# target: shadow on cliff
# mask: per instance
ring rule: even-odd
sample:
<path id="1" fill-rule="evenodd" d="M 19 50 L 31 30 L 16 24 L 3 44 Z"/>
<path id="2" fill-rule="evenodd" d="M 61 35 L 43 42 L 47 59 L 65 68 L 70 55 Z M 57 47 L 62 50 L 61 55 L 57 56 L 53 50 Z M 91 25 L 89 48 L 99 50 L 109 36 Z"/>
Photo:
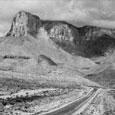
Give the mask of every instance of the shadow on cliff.
<path id="1" fill-rule="evenodd" d="M 97 38 L 93 40 L 83 41 L 80 43 L 80 42 L 76 44 L 71 43 L 67 41 L 61 41 L 61 42 L 55 39 L 51 39 L 64 50 L 68 52 L 77 56 L 79 55 L 87 58 L 93 58 L 104 56 L 104 57 L 112 55 L 113 51 L 114 53 L 115 45 L 115 38 L 113 38 L 107 35 L 103 35 L 99 37 L 97 37 Z"/>
<path id="2" fill-rule="evenodd" d="M 93 57 L 104 56 L 108 56 L 112 54 L 115 48 L 115 38 L 113 38 L 107 35 L 103 35 L 99 37 L 94 40 L 90 40 L 80 45 L 83 45 L 81 46 L 83 49 L 84 56 L 89 58 Z"/>

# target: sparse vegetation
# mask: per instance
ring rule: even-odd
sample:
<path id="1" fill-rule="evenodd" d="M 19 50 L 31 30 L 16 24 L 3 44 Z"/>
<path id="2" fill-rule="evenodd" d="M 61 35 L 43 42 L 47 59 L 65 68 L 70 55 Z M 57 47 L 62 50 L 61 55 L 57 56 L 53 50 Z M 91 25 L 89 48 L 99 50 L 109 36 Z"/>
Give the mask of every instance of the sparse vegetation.
<path id="1" fill-rule="evenodd" d="M 115 70 L 111 69 L 108 69 L 100 73 L 96 74 L 92 75 L 94 74 L 90 75 L 88 75 L 85 77 L 92 81 L 97 82 L 99 84 L 100 84 L 106 88 L 111 88 L 115 89 Z"/>

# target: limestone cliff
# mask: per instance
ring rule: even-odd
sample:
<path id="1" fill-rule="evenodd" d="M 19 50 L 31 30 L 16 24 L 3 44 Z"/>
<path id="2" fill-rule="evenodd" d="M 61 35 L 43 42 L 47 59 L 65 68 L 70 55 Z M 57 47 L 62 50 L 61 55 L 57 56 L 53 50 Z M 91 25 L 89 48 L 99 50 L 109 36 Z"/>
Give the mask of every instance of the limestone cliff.
<path id="1" fill-rule="evenodd" d="M 111 37 L 115 38 L 115 29 L 110 28 L 106 28 L 93 26 L 84 26 L 82 27 L 81 27 L 77 30 L 79 30 L 80 37 L 84 38 L 86 40 L 93 40 L 101 36 L 106 34 L 107 35 Z"/>
<path id="2" fill-rule="evenodd" d="M 32 34 L 30 35 L 36 36 L 37 32 L 38 32 L 38 28 L 41 26 L 41 22 L 39 17 L 28 12 L 22 11 L 19 12 L 14 16 L 10 31 L 8 32 L 6 36 L 27 36 L 27 34 Z"/>

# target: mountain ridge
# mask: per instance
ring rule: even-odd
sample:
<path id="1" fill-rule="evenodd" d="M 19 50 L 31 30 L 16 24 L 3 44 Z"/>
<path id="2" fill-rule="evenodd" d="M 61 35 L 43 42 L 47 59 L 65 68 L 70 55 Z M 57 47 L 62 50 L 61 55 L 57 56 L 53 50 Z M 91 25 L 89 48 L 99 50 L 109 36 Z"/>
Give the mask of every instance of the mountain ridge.
<path id="1" fill-rule="evenodd" d="M 65 21 L 45 20 L 40 19 L 40 17 L 32 14 L 28 12 L 23 11 L 19 11 L 15 16 L 13 19 L 13 21 L 10 29 L 6 36 L 26 36 L 30 35 L 34 37 L 35 38 L 37 38 L 38 34 L 40 34 L 39 32 L 40 28 L 43 28 L 46 32 L 48 35 L 50 39 L 58 45 L 64 50 L 72 54 L 90 58 L 91 57 L 102 56 L 106 54 L 108 48 L 110 47 L 114 48 L 113 46 L 109 46 L 109 44 L 106 46 L 103 47 L 105 48 L 104 50 L 100 50 L 100 53 L 94 51 L 96 50 L 94 46 L 93 48 L 93 44 L 101 44 L 96 40 L 99 38 L 103 40 L 105 36 L 109 36 L 107 38 L 109 42 L 109 38 L 112 39 L 113 39 L 110 44 L 115 44 L 115 40 L 114 42 L 115 36 L 115 29 L 92 26 L 89 26 L 77 27 Z M 91 43 L 92 45 L 93 52 L 95 52 L 93 56 L 91 55 L 90 54 L 90 49 L 89 47 Z M 86 48 L 87 50 L 88 53 L 86 53 Z M 104 43 L 105 41 L 107 45 L 107 43 L 105 40 Z"/>

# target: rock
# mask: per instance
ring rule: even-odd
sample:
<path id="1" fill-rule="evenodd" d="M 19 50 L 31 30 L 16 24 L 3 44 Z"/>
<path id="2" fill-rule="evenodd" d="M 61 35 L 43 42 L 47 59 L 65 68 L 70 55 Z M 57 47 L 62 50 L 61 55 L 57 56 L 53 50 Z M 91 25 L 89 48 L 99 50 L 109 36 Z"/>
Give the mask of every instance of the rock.
<path id="1" fill-rule="evenodd" d="M 36 36 L 39 28 L 41 26 L 41 22 L 39 17 L 28 12 L 23 11 L 19 11 L 21 12 L 18 12 L 14 18 L 13 19 L 13 20 L 10 31 L 8 32 L 6 36 L 27 36 L 27 34 L 32 34 L 30 35 Z"/>
<path id="2" fill-rule="evenodd" d="M 63 41 L 75 42 L 74 41 L 77 36 L 78 39 L 79 34 L 77 28 L 78 27 L 75 27 L 72 25 L 64 21 L 43 21 L 42 19 L 42 25 L 46 30 L 48 33 L 50 38 L 57 39 L 57 40 L 62 42 Z"/>
<path id="3" fill-rule="evenodd" d="M 64 50 L 72 54 L 73 55 L 78 55 L 83 56 L 89 58 L 91 57 L 102 56 L 105 54 L 108 54 L 108 51 L 112 51 L 113 53 L 114 48 L 115 40 L 114 42 L 115 36 L 115 29 L 105 28 L 93 26 L 75 27 L 74 25 L 70 24 L 65 21 L 56 21 L 44 20 L 40 20 L 40 18 L 39 17 L 28 12 L 23 11 L 19 11 L 13 19 L 12 25 L 10 30 L 7 34 L 6 36 L 27 36 L 32 35 L 34 39 L 35 37 L 40 38 L 50 39 L 60 47 Z M 103 47 L 100 49 L 100 45 L 104 40 L 106 43 L 108 45 L 104 45 L 104 50 Z M 111 41 L 111 44 L 107 43 L 109 41 Z M 108 39 L 106 40 L 103 39 Z M 92 54 L 90 53 L 93 52 Z M 105 52 L 107 51 L 107 53 Z"/>
<path id="4" fill-rule="evenodd" d="M 43 67 L 53 66 L 57 66 L 57 64 L 49 58 L 47 56 L 43 55 L 39 55 L 38 59 L 38 63 Z"/>
<path id="5" fill-rule="evenodd" d="M 43 21 L 42 19 L 42 25 L 47 32 L 49 36 L 49 38 L 62 48 L 64 50 L 70 53 L 73 53 L 75 50 L 76 46 L 79 46 L 76 44 L 80 44 L 77 42 L 81 41 L 79 39 L 79 33 L 77 27 L 74 26 L 64 21 L 49 21 L 45 20 Z"/>
<path id="6" fill-rule="evenodd" d="M 49 37 L 58 39 L 59 40 L 66 40 L 73 41 L 73 36 L 71 30 L 68 26 L 69 25 L 62 24 L 58 24 L 60 25 L 56 25 L 50 30 Z"/>
<path id="7" fill-rule="evenodd" d="M 110 28 L 106 28 L 93 26 L 83 26 L 85 27 L 80 27 L 79 29 L 79 33 L 80 37 L 85 39 L 86 40 L 95 40 L 97 38 L 102 36 L 103 35 L 107 35 L 111 37 L 115 38 L 115 29 Z"/>
<path id="8" fill-rule="evenodd" d="M 115 47 L 115 38 L 111 37 L 108 35 L 101 35 L 100 37 L 94 38 L 92 39 L 94 40 L 89 40 L 85 43 L 84 47 L 85 46 L 84 52 L 86 57 L 90 57 L 97 56 L 95 57 L 102 56 L 107 56 L 112 55 L 113 51 L 114 53 Z"/>

